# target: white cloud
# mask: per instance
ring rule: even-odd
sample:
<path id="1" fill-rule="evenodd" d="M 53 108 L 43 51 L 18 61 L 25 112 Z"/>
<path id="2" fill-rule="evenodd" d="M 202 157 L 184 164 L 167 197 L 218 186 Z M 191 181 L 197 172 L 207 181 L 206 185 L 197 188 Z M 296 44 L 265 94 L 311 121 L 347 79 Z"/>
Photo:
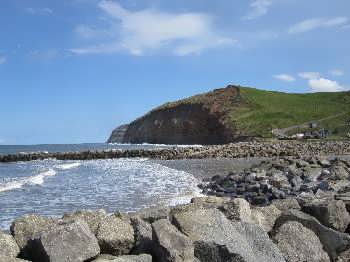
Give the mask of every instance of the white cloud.
<path id="1" fill-rule="evenodd" d="M 35 8 L 30 7 L 26 8 L 26 11 L 30 14 L 35 15 L 39 14 L 40 15 L 49 15 L 53 14 L 53 10 L 52 9 L 47 7 L 41 8 Z"/>
<path id="2" fill-rule="evenodd" d="M 296 24 L 289 28 L 289 33 L 294 34 L 302 33 L 321 28 L 327 28 L 344 25 L 348 22 L 348 18 L 346 17 L 336 17 L 328 19 L 324 18 L 318 18 L 308 19 L 300 22 Z"/>
<path id="3" fill-rule="evenodd" d="M 100 36 L 104 34 L 104 32 L 94 28 L 84 25 L 78 25 L 75 30 L 78 35 L 82 37 L 87 39 L 91 38 L 95 38 Z"/>
<path id="4" fill-rule="evenodd" d="M 59 55 L 59 51 L 55 49 L 52 49 L 48 50 L 34 50 L 29 52 L 29 57 L 36 60 L 40 60 L 45 61 L 54 59 L 58 57 Z"/>
<path id="5" fill-rule="evenodd" d="M 338 69 L 335 69 L 330 72 L 333 76 L 343 76 L 344 74 L 344 72 L 343 71 Z"/>
<path id="6" fill-rule="evenodd" d="M 321 77 L 321 74 L 318 72 L 302 72 L 298 74 L 299 76 L 300 77 L 306 79 L 316 79 Z"/>
<path id="7" fill-rule="evenodd" d="M 0 56 L 0 65 L 6 63 L 7 61 L 7 60 L 4 56 Z"/>
<path id="8" fill-rule="evenodd" d="M 313 92 L 337 92 L 346 90 L 346 88 L 342 86 L 335 81 L 330 80 L 325 78 L 319 78 L 315 79 L 310 79 L 308 83 L 311 88 Z"/>
<path id="9" fill-rule="evenodd" d="M 264 15 L 267 13 L 272 3 L 270 0 L 254 0 L 250 5 L 251 10 L 247 15 L 243 17 L 243 20 L 252 20 Z"/>
<path id="10" fill-rule="evenodd" d="M 134 55 L 141 55 L 148 51 L 152 51 L 160 49 L 165 49 L 177 55 L 197 54 L 206 49 L 235 44 L 237 41 L 228 37 L 224 37 L 217 33 L 213 25 L 212 19 L 209 15 L 198 13 L 191 13 L 173 14 L 154 9 L 146 9 L 139 11 L 130 11 L 125 9 L 116 2 L 112 1 L 104 0 L 99 2 L 98 6 L 109 18 L 112 29 L 111 29 L 114 36 L 109 43 L 101 43 L 91 46 L 71 49 L 72 52 L 78 54 L 101 53 L 111 53 L 125 50 Z M 84 27 L 85 33 L 90 34 Z"/>
<path id="11" fill-rule="evenodd" d="M 293 76 L 286 74 L 277 74 L 279 75 L 274 75 L 273 77 L 278 80 L 280 80 L 286 82 L 291 82 L 295 81 L 295 78 Z"/>

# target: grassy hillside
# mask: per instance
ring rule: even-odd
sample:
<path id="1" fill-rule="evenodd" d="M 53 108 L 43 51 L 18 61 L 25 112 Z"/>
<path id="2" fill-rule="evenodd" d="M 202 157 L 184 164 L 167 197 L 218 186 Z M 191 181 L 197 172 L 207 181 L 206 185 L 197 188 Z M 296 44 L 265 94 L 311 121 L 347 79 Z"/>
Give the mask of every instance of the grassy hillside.
<path id="1" fill-rule="evenodd" d="M 239 107 L 232 107 L 229 115 L 230 119 L 241 130 L 263 136 L 271 136 L 271 130 L 275 128 L 284 128 L 305 123 L 325 119 L 319 122 L 317 126 L 327 128 L 334 132 L 336 129 L 341 130 L 341 133 L 345 133 L 350 129 L 345 125 L 350 119 L 350 92 L 322 93 L 294 94 L 268 91 L 266 91 L 250 88 L 241 88 L 241 92 L 242 100 L 247 102 Z"/>

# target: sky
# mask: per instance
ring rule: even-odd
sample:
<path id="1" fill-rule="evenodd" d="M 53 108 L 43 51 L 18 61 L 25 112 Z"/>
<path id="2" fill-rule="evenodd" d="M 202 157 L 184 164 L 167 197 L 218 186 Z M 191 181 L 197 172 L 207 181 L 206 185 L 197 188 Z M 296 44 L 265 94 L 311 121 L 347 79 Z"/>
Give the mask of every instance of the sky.
<path id="1" fill-rule="evenodd" d="M 232 84 L 286 92 L 344 91 L 350 89 L 350 0 L 338 0 L 177 0 L 1 0 L 0 7 L 0 144 L 82 143 L 106 141 L 112 129 L 121 124 L 130 122 L 156 106 L 171 101 Z"/>

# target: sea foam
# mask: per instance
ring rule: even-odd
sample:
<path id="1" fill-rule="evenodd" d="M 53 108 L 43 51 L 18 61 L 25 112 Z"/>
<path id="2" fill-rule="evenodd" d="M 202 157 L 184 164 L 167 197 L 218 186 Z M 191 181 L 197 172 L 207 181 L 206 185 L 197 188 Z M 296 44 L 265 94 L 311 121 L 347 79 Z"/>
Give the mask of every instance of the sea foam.
<path id="1" fill-rule="evenodd" d="M 73 168 L 77 168 L 77 167 L 81 166 L 81 163 L 66 163 L 68 164 L 64 164 L 56 166 L 54 166 L 58 169 L 63 170 L 68 170 Z"/>
<path id="2" fill-rule="evenodd" d="M 28 177 L 18 180 L 9 182 L 1 183 L 0 184 L 0 192 L 3 192 L 21 188 L 25 185 L 40 185 L 44 183 L 44 178 L 56 175 L 56 173 L 53 169 L 49 169 L 49 170 L 42 172 L 37 175 Z"/>

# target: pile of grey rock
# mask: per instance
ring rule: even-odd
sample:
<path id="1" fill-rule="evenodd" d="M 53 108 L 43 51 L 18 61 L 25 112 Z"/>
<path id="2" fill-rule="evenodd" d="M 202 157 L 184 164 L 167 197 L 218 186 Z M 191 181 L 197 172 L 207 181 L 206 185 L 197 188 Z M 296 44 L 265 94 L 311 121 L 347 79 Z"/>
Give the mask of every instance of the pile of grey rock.
<path id="1" fill-rule="evenodd" d="M 346 232 L 350 217 L 346 210 L 346 204 L 341 200 L 318 199 L 301 206 L 296 199 L 290 198 L 276 201 L 269 206 L 259 207 L 253 206 L 241 198 L 210 197 L 194 198 L 190 204 L 177 206 L 172 208 L 154 208 L 131 214 L 114 213 L 109 215 L 102 211 L 81 211 L 64 215 L 61 219 L 56 219 L 32 215 L 22 217 L 15 220 L 11 226 L 11 234 L 0 233 L 0 261 L 5 262 L 29 261 L 38 262 L 81 262 L 85 261 L 106 262 L 218 262 L 325 262 L 334 261 L 339 262 L 350 261 L 350 236 Z"/>
<path id="2" fill-rule="evenodd" d="M 302 201 L 306 202 L 316 197 L 326 197 L 332 199 L 350 199 L 350 182 L 349 178 L 350 172 L 350 161 L 344 159 L 338 158 L 329 159 L 317 157 L 298 158 L 288 157 L 283 157 L 266 160 L 252 167 L 241 172 L 233 172 L 227 175 L 222 176 L 218 175 L 211 178 L 211 180 L 201 185 L 200 186 L 205 194 L 212 195 L 230 197 L 240 197 L 244 198 L 252 204 L 257 205 L 267 205 L 276 199 L 283 199 L 289 197 L 294 197 Z"/>

